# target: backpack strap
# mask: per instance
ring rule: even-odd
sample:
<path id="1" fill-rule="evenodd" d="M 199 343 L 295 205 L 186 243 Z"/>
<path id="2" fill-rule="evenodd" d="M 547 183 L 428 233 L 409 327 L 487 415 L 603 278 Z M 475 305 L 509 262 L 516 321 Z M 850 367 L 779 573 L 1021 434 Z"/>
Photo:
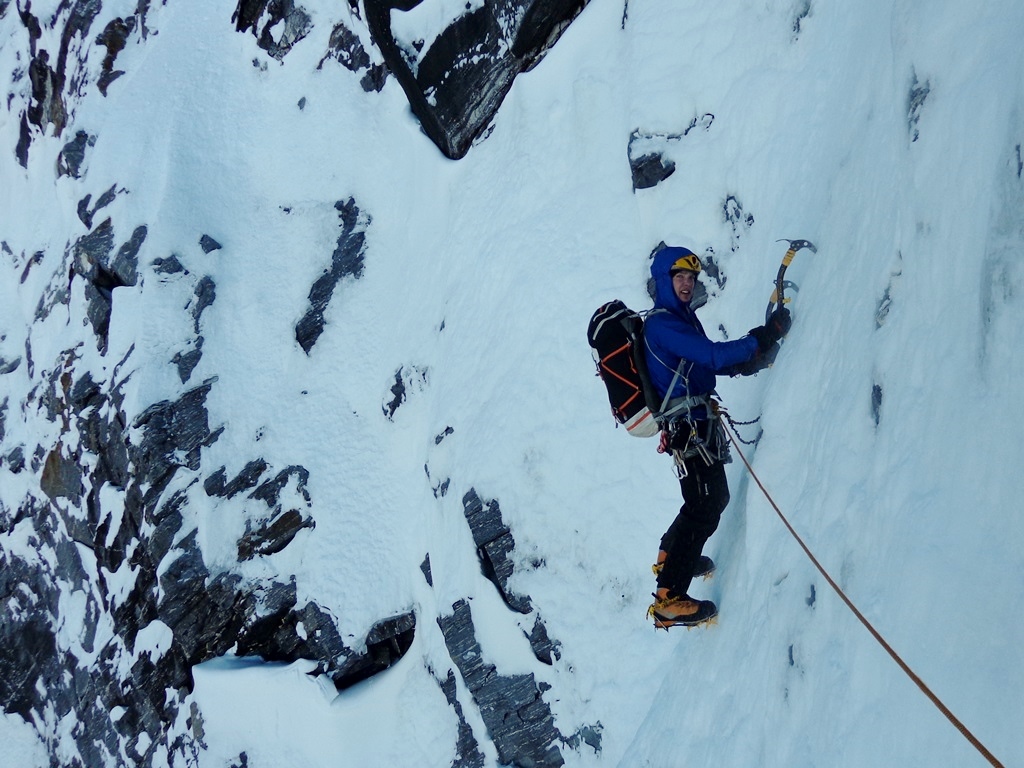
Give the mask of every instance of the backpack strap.
<path id="1" fill-rule="evenodd" d="M 684 409 L 690 410 L 692 404 L 684 403 L 683 400 L 693 400 L 696 405 L 696 398 L 675 398 L 679 403 L 673 402 L 672 393 L 683 374 L 687 360 L 681 357 L 673 373 L 673 377 L 656 413 L 654 414 L 659 423 L 663 423 L 670 416 L 675 414 Z M 640 353 L 644 358 L 643 376 L 650 382 L 650 378 L 646 366 L 646 360 L 645 351 L 649 351 L 654 359 L 665 368 L 669 369 L 668 365 L 652 350 L 643 333 L 643 348 Z M 667 313 L 665 308 L 655 308 L 645 313 L 645 329 L 647 319 L 654 314 Z M 657 397 L 648 397 L 648 403 L 658 403 Z M 653 383 L 651 383 L 651 393 L 654 393 Z"/>
<path id="2" fill-rule="evenodd" d="M 685 358 L 680 358 L 679 364 L 676 368 L 672 379 L 659 408 L 659 418 L 665 418 L 685 407 L 689 409 L 690 406 L 684 403 L 674 404 L 671 410 L 666 410 L 673 398 L 671 396 L 674 389 L 682 374 L 683 367 L 686 362 Z M 695 400 L 696 398 L 674 398 L 677 400 Z"/>

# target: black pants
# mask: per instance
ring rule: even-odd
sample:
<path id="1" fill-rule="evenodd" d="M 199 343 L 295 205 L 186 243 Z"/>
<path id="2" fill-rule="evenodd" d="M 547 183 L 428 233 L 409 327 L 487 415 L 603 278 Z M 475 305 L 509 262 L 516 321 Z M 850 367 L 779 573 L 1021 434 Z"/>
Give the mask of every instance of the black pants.
<path id="1" fill-rule="evenodd" d="M 661 548 L 668 554 L 657 582 L 658 588 L 667 588 L 672 595 L 681 597 L 687 594 L 695 567 L 706 542 L 717 528 L 722 514 L 730 499 L 724 464 L 720 461 L 713 461 L 710 466 L 698 455 L 685 460 L 687 475 L 679 480 L 684 502 L 677 516 L 661 540 Z"/>

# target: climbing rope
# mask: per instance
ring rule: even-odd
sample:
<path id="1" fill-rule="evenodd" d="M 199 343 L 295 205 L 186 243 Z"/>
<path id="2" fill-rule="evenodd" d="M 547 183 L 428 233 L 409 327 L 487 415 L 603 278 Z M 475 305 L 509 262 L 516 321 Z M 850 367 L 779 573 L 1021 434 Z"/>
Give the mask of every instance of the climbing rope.
<path id="1" fill-rule="evenodd" d="M 743 463 L 760 490 L 790 533 L 807 555 L 815 567 L 862 624 L 896 663 L 943 714 L 991 765 L 997 768 L 1005 768 L 998 760 L 948 708 L 924 682 L 903 660 L 854 604 L 824 568 L 784 515 L 755 472 L 739 446 L 739 441 L 731 426 L 725 425 L 728 435 Z"/>

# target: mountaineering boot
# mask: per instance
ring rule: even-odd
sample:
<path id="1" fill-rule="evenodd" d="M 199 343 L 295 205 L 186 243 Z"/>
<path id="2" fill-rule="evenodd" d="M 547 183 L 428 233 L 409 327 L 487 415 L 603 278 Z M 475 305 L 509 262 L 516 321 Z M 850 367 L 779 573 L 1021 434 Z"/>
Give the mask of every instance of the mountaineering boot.
<path id="1" fill-rule="evenodd" d="M 717 608 L 713 602 L 709 601 L 695 600 L 687 595 L 682 597 L 670 596 L 667 589 L 659 589 L 655 595 L 655 602 L 648 608 L 648 617 L 652 618 L 656 629 L 666 629 L 678 625 L 689 627 L 699 626 L 711 622 L 717 615 Z"/>
<path id="2" fill-rule="evenodd" d="M 693 575 L 695 579 L 702 577 L 706 579 L 711 577 L 717 566 L 709 556 L 701 555 L 695 567 Z"/>
<path id="3" fill-rule="evenodd" d="M 695 566 L 693 574 L 693 578 L 710 578 L 715 570 L 716 566 L 713 560 L 709 556 L 701 555 Z M 664 563 L 668 553 L 661 549 L 658 554 L 657 562 L 652 567 L 652 571 L 656 576 L 660 574 L 664 567 Z"/>

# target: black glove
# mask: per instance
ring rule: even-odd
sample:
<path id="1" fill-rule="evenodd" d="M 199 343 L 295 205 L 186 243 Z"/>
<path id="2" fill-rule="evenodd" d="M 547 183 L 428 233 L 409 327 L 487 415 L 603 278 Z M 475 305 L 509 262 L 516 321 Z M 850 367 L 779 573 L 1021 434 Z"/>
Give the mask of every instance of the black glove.
<path id="1" fill-rule="evenodd" d="M 730 376 L 748 376 L 753 375 L 769 367 L 771 367 L 780 349 L 779 343 L 775 342 L 769 346 L 765 352 L 758 351 L 751 359 L 745 362 L 734 365 L 722 372 Z"/>
<path id="2" fill-rule="evenodd" d="M 783 338 L 788 332 L 792 324 L 792 319 L 788 309 L 779 306 L 771 315 L 765 325 L 750 329 L 749 334 L 757 340 L 759 352 L 763 354 L 770 350 L 771 346 Z"/>
<path id="3" fill-rule="evenodd" d="M 753 328 L 747 333 L 757 341 L 758 349 L 758 355 L 763 354 L 774 344 L 778 341 L 778 337 L 768 325 Z"/>
<path id="4" fill-rule="evenodd" d="M 787 335 L 792 325 L 792 318 L 788 309 L 784 306 L 779 306 L 771 315 L 768 319 L 767 326 L 774 329 L 778 334 L 777 339 L 782 339 Z"/>
<path id="5" fill-rule="evenodd" d="M 780 350 L 780 346 L 777 341 L 770 346 L 768 350 L 755 356 L 753 362 L 756 367 L 754 371 L 755 373 L 759 371 L 772 366 Z"/>

